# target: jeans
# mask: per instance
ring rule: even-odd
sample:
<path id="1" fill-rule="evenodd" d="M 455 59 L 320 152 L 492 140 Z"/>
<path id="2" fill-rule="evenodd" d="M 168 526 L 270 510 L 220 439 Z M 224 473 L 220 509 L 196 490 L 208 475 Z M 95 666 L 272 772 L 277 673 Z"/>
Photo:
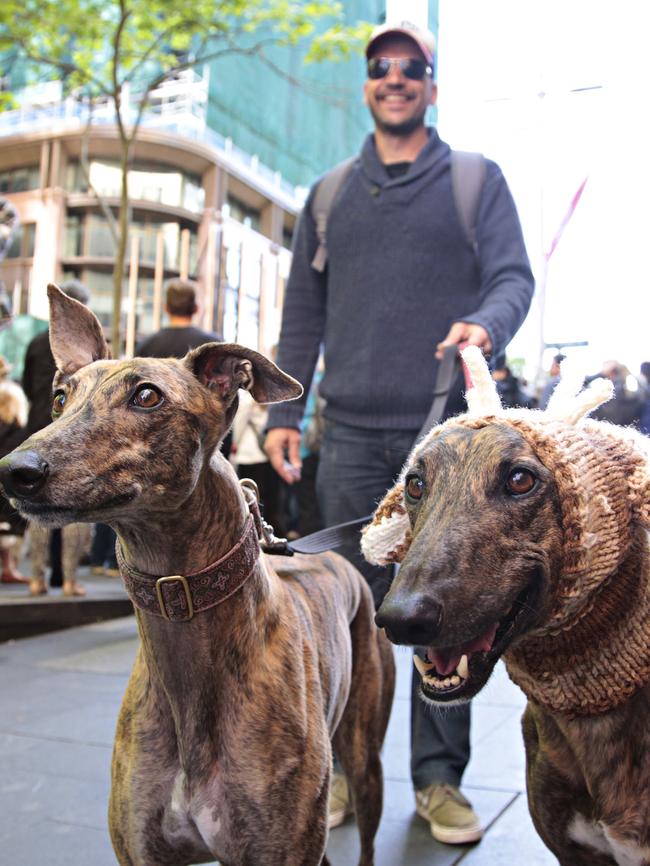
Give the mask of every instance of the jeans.
<path id="1" fill-rule="evenodd" d="M 379 430 L 354 427 L 327 420 L 322 441 L 317 479 L 317 492 L 324 523 L 327 527 L 370 514 L 398 476 L 419 431 Z M 420 677 L 413 666 L 411 704 L 411 777 L 415 789 L 422 789 L 435 782 L 445 782 L 458 786 L 470 756 L 470 704 L 442 709 L 429 708 L 417 695 Z M 350 542 L 337 550 L 356 566 L 369 583 L 377 608 L 390 586 L 393 574 L 392 568 L 372 566 L 363 559 L 358 542 Z"/>

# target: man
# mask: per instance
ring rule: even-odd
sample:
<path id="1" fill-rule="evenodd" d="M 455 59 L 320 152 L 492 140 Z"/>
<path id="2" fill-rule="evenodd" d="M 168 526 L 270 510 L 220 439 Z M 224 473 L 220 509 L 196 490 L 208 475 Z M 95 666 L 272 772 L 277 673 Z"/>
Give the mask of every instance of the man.
<path id="1" fill-rule="evenodd" d="M 135 355 L 139 357 L 173 357 L 182 358 L 190 349 L 195 348 L 207 342 L 221 341 L 222 337 L 213 332 L 205 331 L 193 325 L 193 319 L 198 310 L 196 294 L 197 286 L 193 281 L 179 278 L 171 280 L 166 284 L 166 299 L 165 310 L 169 318 L 169 326 L 161 329 L 144 340 L 136 347 Z"/>
<path id="2" fill-rule="evenodd" d="M 476 217 L 477 252 L 464 234 L 452 191 L 449 148 L 424 121 L 426 109 L 436 102 L 433 35 L 406 22 L 376 29 L 367 46 L 368 74 L 363 96 L 374 120 L 374 133 L 366 139 L 359 159 L 343 183 L 329 215 L 327 234 L 328 262 L 324 274 L 310 266 L 319 243 L 310 207 L 315 188 L 311 192 L 296 234 L 293 262 L 285 299 L 277 363 L 308 389 L 322 342 L 326 369 L 320 386 L 326 423 L 320 457 L 317 489 L 326 526 L 368 515 L 398 474 L 430 409 L 438 358 L 446 347 L 463 341 L 480 346 L 486 354 L 500 355 L 526 316 L 533 292 L 533 280 L 514 204 L 498 165 L 488 161 Z M 462 844 L 480 839 L 482 831 L 477 815 L 458 789 L 469 757 L 469 705 L 429 714 L 417 696 L 418 674 L 414 671 L 411 731 L 411 775 L 416 794 L 416 808 L 439 841 Z M 271 407 L 266 450 L 276 470 L 291 484 L 299 470 L 300 421 L 304 400 Z M 378 604 L 391 581 L 387 570 L 366 566 L 356 547 L 342 550 L 366 575 Z M 346 813 L 345 786 L 336 777 L 330 802 L 330 826 L 340 822 Z M 463 410 L 460 384 L 447 402 L 448 415 Z"/>

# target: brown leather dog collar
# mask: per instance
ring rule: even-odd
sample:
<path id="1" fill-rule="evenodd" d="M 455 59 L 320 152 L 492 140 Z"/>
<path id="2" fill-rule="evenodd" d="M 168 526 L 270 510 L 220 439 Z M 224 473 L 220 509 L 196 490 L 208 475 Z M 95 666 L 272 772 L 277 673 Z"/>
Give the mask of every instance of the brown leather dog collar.
<path id="1" fill-rule="evenodd" d="M 241 538 L 224 556 L 203 570 L 189 575 L 172 575 L 159 577 L 139 572 L 129 567 L 125 561 L 119 543 L 116 547 L 119 568 L 127 592 L 135 607 L 146 612 L 163 617 L 172 622 L 187 622 L 197 613 L 218 605 L 238 590 L 250 575 L 259 557 L 260 551 L 258 533 L 254 517 L 251 513 L 246 522 Z"/>

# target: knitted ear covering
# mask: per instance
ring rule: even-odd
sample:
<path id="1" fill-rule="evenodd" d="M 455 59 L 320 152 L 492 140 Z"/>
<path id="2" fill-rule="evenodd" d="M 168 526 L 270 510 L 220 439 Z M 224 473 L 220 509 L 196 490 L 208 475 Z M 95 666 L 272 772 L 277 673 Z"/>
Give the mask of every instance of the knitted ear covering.
<path id="1" fill-rule="evenodd" d="M 368 562 L 375 565 L 387 565 L 393 563 L 401 562 L 408 549 L 411 539 L 410 523 L 403 502 L 403 483 L 400 481 L 388 492 L 375 511 L 372 522 L 364 527 L 362 531 L 361 546 L 362 553 Z"/>

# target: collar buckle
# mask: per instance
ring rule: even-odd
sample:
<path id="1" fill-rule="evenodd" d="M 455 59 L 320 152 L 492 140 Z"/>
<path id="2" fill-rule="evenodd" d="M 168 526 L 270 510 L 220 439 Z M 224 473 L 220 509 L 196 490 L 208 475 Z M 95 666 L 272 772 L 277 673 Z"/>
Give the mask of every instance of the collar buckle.
<path id="1" fill-rule="evenodd" d="M 155 585 L 158 603 L 162 616 L 167 620 L 171 622 L 186 622 L 191 620 L 194 615 L 194 609 L 189 585 L 186 577 L 181 575 L 172 575 L 158 578 Z M 162 584 L 176 581 L 180 582 L 184 592 L 187 603 L 187 615 L 183 617 L 178 616 L 172 612 L 172 615 L 168 612 L 162 590 Z"/>

